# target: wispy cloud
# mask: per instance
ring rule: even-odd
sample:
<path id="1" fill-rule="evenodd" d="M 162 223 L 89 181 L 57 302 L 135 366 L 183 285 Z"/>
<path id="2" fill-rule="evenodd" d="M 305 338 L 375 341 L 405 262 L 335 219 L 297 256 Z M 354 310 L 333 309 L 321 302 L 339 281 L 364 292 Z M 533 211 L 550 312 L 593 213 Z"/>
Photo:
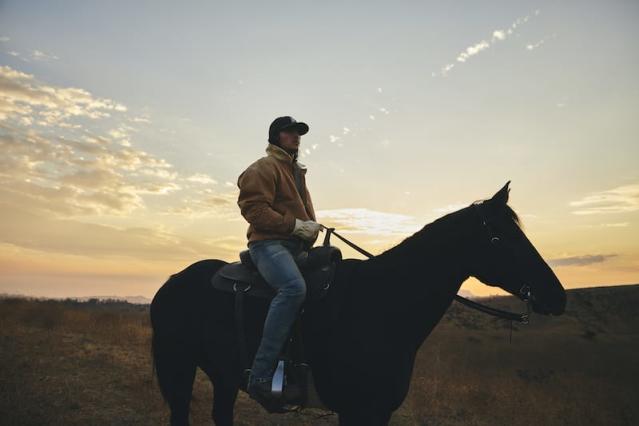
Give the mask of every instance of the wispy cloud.
<path id="1" fill-rule="evenodd" d="M 123 105 L 108 99 L 94 97 L 88 91 L 77 88 L 68 88 L 56 87 L 44 84 L 36 80 L 33 75 L 19 71 L 7 66 L 0 66 L 0 120 L 5 120 L 10 116 L 17 116 L 22 118 L 26 124 L 36 124 L 41 126 L 60 125 L 68 124 L 68 119 L 72 117 L 85 117 L 94 119 L 108 117 L 115 112 L 123 112 L 128 109 Z"/>
<path id="2" fill-rule="evenodd" d="M 202 184 L 217 184 L 217 181 L 208 175 L 206 174 L 201 173 L 197 173 L 195 174 L 190 176 L 185 179 L 190 182 L 194 182 Z"/>
<path id="3" fill-rule="evenodd" d="M 536 42 L 526 44 L 526 49 L 530 51 L 534 50 L 542 46 L 547 41 L 551 39 L 556 37 L 556 33 L 551 35 L 552 36 L 546 37 Z"/>
<path id="4" fill-rule="evenodd" d="M 560 258 L 550 259 L 548 262 L 549 265 L 554 266 L 584 266 L 597 263 L 601 263 L 613 257 L 618 256 L 615 254 L 600 254 L 596 255 L 591 255 L 573 256 Z"/>
<path id="5" fill-rule="evenodd" d="M 518 27 L 526 23 L 530 19 L 530 15 L 525 15 L 527 16 L 517 18 L 507 29 L 499 29 L 492 31 L 490 37 L 481 40 L 469 46 L 459 53 L 456 58 L 456 62 L 448 63 L 441 67 L 440 71 L 438 72 L 433 71 L 430 75 L 434 77 L 438 75 L 446 77 L 452 69 L 466 62 L 472 57 L 477 55 L 494 45 L 494 44 L 505 40 L 513 34 L 514 34 Z M 536 16 L 539 15 L 540 11 L 536 10 L 532 16 Z"/>
<path id="6" fill-rule="evenodd" d="M 620 186 L 609 190 L 607 190 L 593 193 L 583 197 L 582 199 L 570 202 L 569 205 L 577 208 L 572 214 L 583 215 L 630 212 L 639 210 L 639 183 Z"/>
<path id="7" fill-rule="evenodd" d="M 403 236 L 412 234 L 422 228 L 426 223 L 421 223 L 412 216 L 401 214 L 376 211 L 365 208 L 341 208 L 343 209 L 320 210 L 316 212 L 317 216 L 319 222 L 328 227 L 335 227 L 339 233 L 366 234 L 384 236 Z"/>
<path id="8" fill-rule="evenodd" d="M 605 223 L 599 226 L 611 228 L 609 227 L 616 228 L 627 227 L 630 225 L 629 222 L 621 222 L 617 223 Z"/>
<path id="9" fill-rule="evenodd" d="M 37 253 L 62 253 L 80 256 L 87 256 L 101 260 L 130 258 L 149 261 L 187 262 L 203 258 L 220 258 L 231 259 L 237 256 L 238 248 L 245 244 L 245 239 L 242 235 L 232 236 L 220 236 L 214 239 L 197 238 L 180 235 L 159 225 L 135 226 L 117 226 L 95 223 L 73 219 L 58 219 L 26 207 L 18 206 L 3 199 L 0 203 L 3 219 L 0 223 L 0 232 L 2 236 L 2 242 Z"/>
<path id="10" fill-rule="evenodd" d="M 433 209 L 435 213 L 443 214 L 447 214 L 461 209 L 468 206 L 470 204 L 468 203 L 457 203 L 455 204 L 449 204 L 445 206 Z"/>
<path id="11" fill-rule="evenodd" d="M 205 188 L 198 190 L 192 195 L 184 196 L 180 201 L 158 212 L 160 215 L 177 215 L 190 220 L 204 218 L 214 218 L 223 219 L 229 222 L 244 221 L 244 219 L 240 214 L 237 204 L 237 200 L 239 195 L 239 189 L 233 183 L 234 188 L 221 191 L 209 188 Z"/>
<path id="12" fill-rule="evenodd" d="M 630 222 L 616 222 L 614 223 L 610 223 L 588 224 L 584 224 L 583 227 L 588 228 L 626 228 L 630 226 Z"/>
<path id="13" fill-rule="evenodd" d="M 30 62 L 34 61 L 41 62 L 47 62 L 60 59 L 57 55 L 37 49 L 34 49 L 27 53 L 22 53 L 15 50 L 10 50 L 3 52 L 9 55 L 17 58 L 25 62 Z M 8 42 L 10 39 L 7 37 L 0 37 L 0 42 Z"/>
<path id="14" fill-rule="evenodd" d="M 338 148 L 344 147 L 352 137 L 356 135 L 358 130 L 369 130 L 372 123 L 380 123 L 387 116 L 391 114 L 391 109 L 388 108 L 388 100 L 382 98 L 386 96 L 382 87 L 374 88 L 375 94 L 378 99 L 375 103 L 374 110 L 370 110 L 362 114 L 360 119 L 346 125 L 343 125 L 341 129 L 328 135 L 328 141 Z M 302 158 L 309 155 L 312 151 L 309 149 L 300 150 Z M 311 148 L 314 150 L 320 147 L 322 144 L 314 144 Z M 383 146 L 388 142 L 382 142 L 381 145 Z"/>
<path id="15" fill-rule="evenodd" d="M 545 40 L 541 40 L 535 43 L 530 43 L 526 45 L 526 49 L 529 50 L 533 50 L 539 47 L 543 44 L 544 44 Z"/>
<path id="16" fill-rule="evenodd" d="M 42 61 L 48 61 L 55 60 L 59 59 L 59 57 L 53 54 L 44 52 L 40 50 L 33 50 L 30 55 L 30 56 L 33 60 Z"/>

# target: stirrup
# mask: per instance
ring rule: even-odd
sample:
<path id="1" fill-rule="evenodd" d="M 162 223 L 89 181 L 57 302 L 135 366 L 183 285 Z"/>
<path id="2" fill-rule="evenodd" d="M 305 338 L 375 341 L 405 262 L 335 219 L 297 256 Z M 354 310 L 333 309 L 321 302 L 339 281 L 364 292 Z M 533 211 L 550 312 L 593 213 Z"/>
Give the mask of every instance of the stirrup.
<path id="1" fill-rule="evenodd" d="M 245 389 L 247 389 L 248 391 L 249 381 L 252 370 L 251 368 L 245 368 L 242 373 L 242 379 Z"/>
<path id="2" fill-rule="evenodd" d="M 273 375 L 272 381 L 272 385 L 271 390 L 272 394 L 279 398 L 282 394 L 284 385 L 284 360 L 280 359 L 278 362 L 277 366 Z"/>

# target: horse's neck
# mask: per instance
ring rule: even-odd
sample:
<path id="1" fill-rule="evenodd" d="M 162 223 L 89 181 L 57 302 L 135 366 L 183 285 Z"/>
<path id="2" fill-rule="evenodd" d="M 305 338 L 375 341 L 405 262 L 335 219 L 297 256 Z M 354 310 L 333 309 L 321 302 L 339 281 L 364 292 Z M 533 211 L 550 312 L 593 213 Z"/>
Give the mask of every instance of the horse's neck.
<path id="1" fill-rule="evenodd" d="M 416 347 L 420 345 L 447 310 L 462 284 L 469 276 L 465 266 L 467 246 L 472 238 L 470 219 L 467 211 L 457 212 L 430 224 L 406 239 L 396 246 L 366 261 L 361 265 L 366 286 L 374 286 L 380 303 L 386 306 L 393 305 L 391 310 L 383 309 L 393 317 L 388 320 L 395 322 L 397 327 L 406 327 L 407 336 Z"/>
<path id="2" fill-rule="evenodd" d="M 463 282 L 469 275 L 465 267 L 467 248 L 472 238 L 472 226 L 468 209 L 464 209 L 445 216 L 427 225 L 395 246 L 376 256 L 366 260 L 362 266 L 365 275 L 382 285 L 391 288 L 399 288 L 410 293 L 422 294 L 426 285 L 430 290 L 441 293 L 447 290 L 456 292 L 458 288 L 449 288 Z"/>

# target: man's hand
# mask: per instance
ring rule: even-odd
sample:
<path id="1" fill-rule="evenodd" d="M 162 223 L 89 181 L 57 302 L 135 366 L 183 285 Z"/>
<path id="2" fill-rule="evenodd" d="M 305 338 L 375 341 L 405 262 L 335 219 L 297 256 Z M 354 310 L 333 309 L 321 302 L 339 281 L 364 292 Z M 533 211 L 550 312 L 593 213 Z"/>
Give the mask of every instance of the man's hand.
<path id="1" fill-rule="evenodd" d="M 319 227 L 318 230 L 314 233 L 313 240 L 315 240 L 318 236 L 319 232 L 322 231 L 322 233 L 325 227 L 323 225 L 319 224 L 318 223 Z"/>
<path id="2" fill-rule="evenodd" d="M 308 220 L 304 221 L 296 218 L 295 221 L 295 226 L 292 234 L 298 236 L 303 239 L 311 241 L 317 238 L 319 232 L 322 227 L 322 225 L 312 220 Z"/>

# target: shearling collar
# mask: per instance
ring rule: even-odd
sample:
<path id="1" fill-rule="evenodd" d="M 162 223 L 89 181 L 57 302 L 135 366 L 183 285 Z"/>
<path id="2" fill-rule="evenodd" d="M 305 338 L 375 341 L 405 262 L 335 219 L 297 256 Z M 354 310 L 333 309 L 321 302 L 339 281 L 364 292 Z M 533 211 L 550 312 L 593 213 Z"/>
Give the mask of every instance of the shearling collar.
<path id="1" fill-rule="evenodd" d="M 283 161 L 290 163 L 296 163 L 298 167 L 302 169 L 306 169 L 306 166 L 298 161 L 290 154 L 284 149 L 272 143 L 268 143 L 268 145 L 265 150 L 267 154 L 272 156 Z"/>

